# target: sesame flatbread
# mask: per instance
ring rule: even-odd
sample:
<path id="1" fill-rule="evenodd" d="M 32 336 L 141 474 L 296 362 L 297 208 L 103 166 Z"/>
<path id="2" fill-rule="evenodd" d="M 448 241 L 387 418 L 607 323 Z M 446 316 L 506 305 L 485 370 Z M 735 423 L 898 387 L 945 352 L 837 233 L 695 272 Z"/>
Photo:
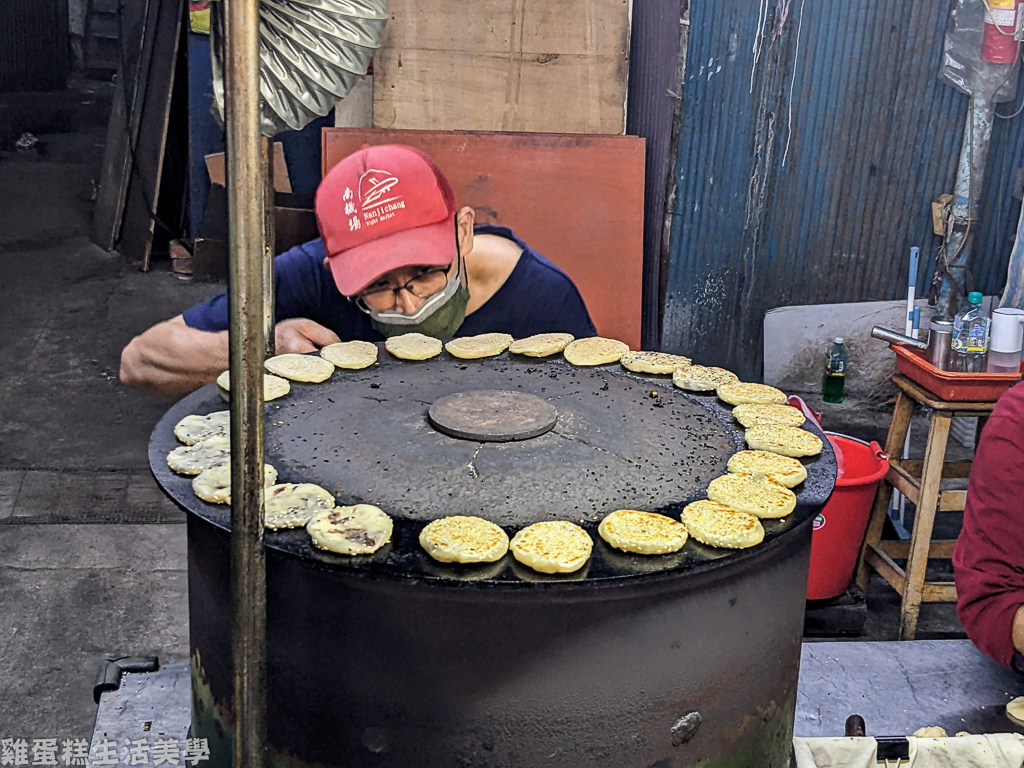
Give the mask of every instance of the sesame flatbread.
<path id="1" fill-rule="evenodd" d="M 729 473 L 762 473 L 788 488 L 792 488 L 804 481 L 807 476 L 807 470 L 797 459 L 766 451 L 745 450 L 734 454 L 729 460 L 727 467 Z"/>
<path id="2" fill-rule="evenodd" d="M 275 375 L 269 374 L 264 374 L 263 378 L 264 386 L 264 401 L 267 402 L 280 398 L 289 393 L 290 389 L 290 385 L 287 380 Z M 230 392 L 230 378 L 229 371 L 224 371 L 217 377 L 217 383 L 221 389 L 226 392 Z"/>
<path id="3" fill-rule="evenodd" d="M 456 338 L 445 344 L 445 348 L 452 356 L 464 359 L 479 359 L 494 356 L 502 353 L 513 343 L 514 339 L 511 335 L 503 333 L 487 333 L 474 336 Z"/>
<path id="4" fill-rule="evenodd" d="M 1016 724 L 1024 726 L 1024 697 L 1016 697 L 1006 704 L 1005 709 L 1006 714 L 1009 719 Z"/>
<path id="5" fill-rule="evenodd" d="M 719 385 L 738 381 L 738 377 L 731 372 L 721 368 L 695 365 L 677 367 L 673 373 L 673 383 L 679 388 L 690 391 L 712 391 L 717 389 Z"/>
<path id="6" fill-rule="evenodd" d="M 618 340 L 599 337 L 582 338 L 569 343 L 564 350 L 564 357 L 571 364 L 577 366 L 594 366 L 618 362 L 625 353 L 629 351 L 628 345 Z"/>
<path id="7" fill-rule="evenodd" d="M 197 475 L 205 470 L 230 460 L 230 438 L 226 435 L 216 435 L 207 439 L 191 445 L 181 446 L 171 451 L 167 457 L 168 466 L 177 473 L 189 475 Z"/>
<path id="8" fill-rule="evenodd" d="M 510 548 L 517 561 L 537 571 L 544 573 L 571 573 L 580 569 L 588 560 L 591 554 L 593 545 L 592 539 L 579 525 L 566 521 L 546 521 L 533 524 L 517 532 L 510 543 Z"/>
<path id="9" fill-rule="evenodd" d="M 478 517 L 470 516 L 451 516 L 432 521 L 427 524 L 420 533 L 419 542 L 426 552 L 437 561 L 447 563 L 490 563 L 500 559 L 508 552 L 509 542 L 507 534 L 496 524 Z"/>
<path id="10" fill-rule="evenodd" d="M 713 479 L 707 488 L 708 499 L 728 506 L 734 509 L 751 514 L 763 519 L 772 519 L 785 517 L 796 508 L 796 493 L 762 473 L 730 473 Z"/>
<path id="11" fill-rule="evenodd" d="M 623 367 L 633 372 L 668 375 L 672 374 L 677 367 L 690 365 L 692 361 L 688 358 L 682 356 L 659 352 L 637 351 L 630 351 L 623 354 L 620 361 Z"/>
<path id="12" fill-rule="evenodd" d="M 562 352 L 568 344 L 574 340 L 574 335 L 566 333 L 543 333 L 514 341 L 509 348 L 510 353 L 532 357 L 545 357 Z"/>
<path id="13" fill-rule="evenodd" d="M 270 486 L 265 493 L 265 527 L 272 530 L 303 527 L 319 512 L 332 510 L 335 506 L 335 499 L 329 491 L 313 483 L 284 483 Z"/>
<path id="14" fill-rule="evenodd" d="M 220 435 L 224 436 L 228 435 L 230 427 L 230 412 L 226 410 L 214 412 L 206 416 L 194 415 L 186 416 L 174 426 L 174 433 L 178 440 L 188 445 L 192 445 L 212 437 Z"/>
<path id="15" fill-rule="evenodd" d="M 334 365 L 328 360 L 320 356 L 300 354 L 281 354 L 266 360 L 265 369 L 271 373 L 293 381 L 307 383 L 320 383 L 330 378 L 334 371 Z"/>
<path id="16" fill-rule="evenodd" d="M 805 420 L 805 416 L 801 410 L 788 405 L 770 404 L 742 404 L 736 406 L 732 412 L 737 421 L 747 429 L 761 423 L 797 427 L 801 426 Z"/>
<path id="17" fill-rule="evenodd" d="M 192 482 L 193 491 L 198 498 L 211 503 L 229 504 L 231 499 L 231 466 L 229 461 L 207 469 L 195 476 Z M 272 486 L 277 480 L 277 471 L 272 465 L 264 464 L 264 486 Z"/>
<path id="18" fill-rule="evenodd" d="M 687 505 L 681 515 L 681 519 L 690 536 L 702 543 L 712 547 L 732 549 L 741 549 L 755 546 L 763 541 L 765 533 L 762 524 L 756 516 L 735 510 L 725 505 L 706 500 L 701 500 Z"/>
<path id="19" fill-rule="evenodd" d="M 763 384 L 740 382 L 732 382 L 719 385 L 716 391 L 720 399 L 731 405 L 749 404 L 753 403 L 762 404 L 785 404 L 787 397 L 780 389 Z"/>
<path id="20" fill-rule="evenodd" d="M 320 355 L 339 369 L 352 370 L 357 370 L 369 367 L 377 362 L 379 349 L 376 344 L 367 341 L 356 340 L 332 344 L 324 347 L 320 351 Z"/>
<path id="21" fill-rule="evenodd" d="M 388 338 L 385 343 L 386 348 L 394 357 L 407 360 L 418 361 L 426 360 L 435 357 L 440 354 L 443 347 L 442 342 L 438 339 L 418 333 L 410 333 Z"/>
<path id="22" fill-rule="evenodd" d="M 941 726 L 928 726 L 917 729 L 912 735 L 915 738 L 948 738 L 947 732 Z"/>
<path id="23" fill-rule="evenodd" d="M 353 506 L 338 507 L 333 510 L 318 512 L 307 525 L 307 530 L 311 537 L 313 543 L 317 548 L 345 555 L 365 555 L 372 554 L 391 540 L 393 525 L 391 518 L 378 507 L 367 504 L 358 504 Z"/>
<path id="24" fill-rule="evenodd" d="M 748 429 L 745 434 L 745 440 L 751 449 L 768 451 L 782 455 L 796 458 L 821 454 L 823 446 L 821 439 L 812 433 L 799 428 L 769 424 L 759 424 Z"/>
<path id="25" fill-rule="evenodd" d="M 611 546 L 626 552 L 648 555 L 659 555 L 677 551 L 683 547 L 687 538 L 687 531 L 681 523 L 663 515 L 641 511 L 624 509 L 610 513 L 600 523 L 598 529 L 599 535 Z"/>

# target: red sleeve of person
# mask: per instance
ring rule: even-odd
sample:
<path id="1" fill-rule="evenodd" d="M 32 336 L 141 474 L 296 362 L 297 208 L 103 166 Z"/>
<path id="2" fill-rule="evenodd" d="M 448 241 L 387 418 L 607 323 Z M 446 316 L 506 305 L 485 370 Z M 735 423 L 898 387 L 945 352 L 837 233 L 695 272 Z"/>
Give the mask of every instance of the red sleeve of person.
<path id="1" fill-rule="evenodd" d="M 979 441 L 969 484 L 963 526 L 955 548 L 953 559 L 958 600 L 957 605 L 958 615 L 968 635 L 978 648 L 1002 666 L 1013 667 L 1015 650 L 1012 639 L 1012 626 L 1017 609 L 1024 604 L 1024 384 L 1019 384 L 1002 396 L 992 413 Z"/>

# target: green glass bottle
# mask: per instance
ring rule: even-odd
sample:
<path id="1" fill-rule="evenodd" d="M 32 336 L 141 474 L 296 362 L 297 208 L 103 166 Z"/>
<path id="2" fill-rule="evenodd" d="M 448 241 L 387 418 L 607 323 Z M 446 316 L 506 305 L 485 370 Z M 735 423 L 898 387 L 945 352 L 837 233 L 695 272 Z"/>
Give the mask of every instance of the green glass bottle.
<path id="1" fill-rule="evenodd" d="M 848 357 L 843 337 L 836 337 L 826 355 L 825 373 L 823 378 L 822 399 L 828 403 L 843 403 L 845 379 Z"/>

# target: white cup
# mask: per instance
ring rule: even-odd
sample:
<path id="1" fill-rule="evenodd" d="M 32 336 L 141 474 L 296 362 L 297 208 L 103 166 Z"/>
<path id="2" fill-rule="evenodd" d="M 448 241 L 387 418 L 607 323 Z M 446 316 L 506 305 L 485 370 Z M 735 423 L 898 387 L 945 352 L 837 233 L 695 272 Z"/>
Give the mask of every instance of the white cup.
<path id="1" fill-rule="evenodd" d="M 993 311 L 990 333 L 989 350 L 997 352 L 1006 352 L 1011 353 L 1021 351 L 1024 346 L 1024 310 L 1013 308 L 1000 308 Z"/>

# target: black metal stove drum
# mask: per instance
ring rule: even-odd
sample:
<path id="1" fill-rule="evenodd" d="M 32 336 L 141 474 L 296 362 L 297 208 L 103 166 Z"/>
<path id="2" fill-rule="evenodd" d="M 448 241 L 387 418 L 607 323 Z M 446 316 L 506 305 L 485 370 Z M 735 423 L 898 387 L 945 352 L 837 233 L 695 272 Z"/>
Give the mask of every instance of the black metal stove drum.
<path id="1" fill-rule="evenodd" d="M 725 471 L 729 456 L 745 447 L 741 430 L 715 396 L 682 392 L 666 378 L 629 373 L 618 366 L 575 368 L 562 360 L 535 360 L 508 354 L 470 362 L 447 355 L 417 363 L 396 360 L 381 348 L 379 364 L 360 371 L 340 371 L 322 384 L 293 384 L 290 395 L 266 404 L 266 460 L 277 468 L 280 482 L 315 482 L 335 494 L 338 504 L 371 503 L 394 518 L 393 541 L 371 556 L 347 557 L 314 549 L 305 530 L 267 531 L 267 737 L 270 765 L 405 768 L 592 766 L 662 768 L 746 766 L 789 767 L 812 521 L 831 493 L 836 474 L 835 457 L 826 439 L 822 455 L 809 459 L 795 512 L 780 520 L 764 520 L 765 542 L 749 550 L 713 549 L 690 539 L 679 553 L 656 556 L 630 555 L 611 548 L 596 534 L 597 523 L 612 510 L 630 507 L 674 516 Z M 193 494 L 189 479 L 170 472 L 165 455 L 177 445 L 172 428 L 185 415 L 224 409 L 216 385 L 208 385 L 174 405 L 155 428 L 150 445 L 150 464 L 163 489 L 188 512 L 190 626 L 194 736 L 210 738 L 213 765 L 230 765 L 231 689 L 230 507 L 207 504 Z M 506 557 L 496 563 L 465 566 L 435 562 L 418 545 L 419 530 L 430 520 L 454 514 L 478 515 L 499 524 L 510 534 L 537 521 L 565 519 L 581 524 L 594 538 L 593 556 L 580 572 L 542 575 Z M 509 392 L 516 419 L 495 419 L 492 430 L 516 433 L 502 442 L 467 439 L 444 416 L 444 404 L 474 391 Z"/>

